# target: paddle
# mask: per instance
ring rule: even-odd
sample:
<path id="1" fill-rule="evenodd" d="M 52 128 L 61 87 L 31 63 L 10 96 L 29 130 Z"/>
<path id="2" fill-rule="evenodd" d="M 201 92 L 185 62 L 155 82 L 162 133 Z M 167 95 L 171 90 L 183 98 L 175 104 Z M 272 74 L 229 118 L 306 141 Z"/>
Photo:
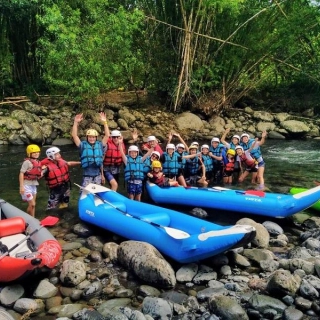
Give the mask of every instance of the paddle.
<path id="1" fill-rule="evenodd" d="M 115 206 L 111 203 L 104 199 L 100 196 L 95 193 L 98 192 L 105 192 L 109 191 L 110 192 L 111 190 L 102 186 L 97 185 L 93 184 L 90 184 L 85 187 L 83 187 L 75 183 L 73 183 L 81 189 L 91 194 L 92 194 L 103 202 L 109 205 L 123 214 L 129 217 L 145 222 L 154 226 L 160 228 L 164 229 L 167 234 L 173 238 L 178 239 L 183 239 L 188 238 L 191 236 L 189 234 L 181 230 L 173 228 L 163 226 L 154 222 L 142 219 L 136 216 L 131 215 L 126 212 L 123 210 Z"/>
<path id="2" fill-rule="evenodd" d="M 33 231 L 28 235 L 24 238 L 19 241 L 19 242 L 2 254 L 0 256 L 0 260 L 2 260 L 5 256 L 9 255 L 10 252 L 14 250 L 24 242 L 28 240 L 31 236 L 40 230 L 44 227 L 51 226 L 55 225 L 59 220 L 59 218 L 58 217 L 50 216 L 45 217 L 40 223 L 41 226 Z"/>

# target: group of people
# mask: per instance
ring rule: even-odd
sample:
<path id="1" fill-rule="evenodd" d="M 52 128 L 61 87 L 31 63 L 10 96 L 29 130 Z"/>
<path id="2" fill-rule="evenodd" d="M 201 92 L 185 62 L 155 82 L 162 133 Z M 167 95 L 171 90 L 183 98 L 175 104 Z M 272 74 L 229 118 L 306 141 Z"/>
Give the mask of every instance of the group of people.
<path id="1" fill-rule="evenodd" d="M 68 206 L 70 193 L 70 187 L 69 166 L 81 165 L 83 171 L 82 188 L 90 183 L 103 184 L 107 182 L 115 192 L 118 188 L 120 171 L 122 166 L 124 167 L 124 177 L 127 187 L 127 192 L 130 199 L 140 201 L 144 183 L 148 180 L 162 187 L 189 186 L 207 187 L 209 185 L 231 184 L 234 180 L 241 182 L 251 173 L 252 174 L 251 183 L 258 183 L 258 189 L 264 190 L 264 171 L 265 163 L 262 156 L 260 147 L 265 142 L 266 132 L 262 133 L 261 140 L 253 139 L 246 133 L 240 135 L 233 135 L 230 142 L 225 141 L 230 129 L 225 130 L 221 138 L 213 137 L 210 144 L 204 144 L 200 146 L 198 142 L 193 142 L 188 146 L 181 136 L 173 131 L 169 133 L 165 151 L 161 148 L 155 136 L 149 136 L 146 143 L 139 147 L 136 143 L 138 136 L 137 130 L 133 130 L 132 137 L 134 144 L 130 145 L 127 152 L 120 130 L 114 130 L 110 132 L 105 113 L 100 112 L 100 119 L 104 127 L 104 135 L 101 140 L 98 139 L 99 133 L 94 129 L 87 129 L 85 139 L 81 139 L 78 135 L 78 127 L 83 118 L 83 114 L 76 115 L 72 129 L 72 137 L 79 150 L 80 161 L 66 161 L 61 158 L 60 150 L 56 147 L 52 147 L 46 150 L 47 158 L 40 161 L 40 146 L 30 144 L 27 148 L 27 156 L 22 165 L 19 176 L 20 192 L 22 199 L 28 202 L 27 212 L 34 217 L 38 179 L 44 177 L 49 188 L 48 209 Z M 176 145 L 172 143 L 174 138 L 180 140 Z"/>

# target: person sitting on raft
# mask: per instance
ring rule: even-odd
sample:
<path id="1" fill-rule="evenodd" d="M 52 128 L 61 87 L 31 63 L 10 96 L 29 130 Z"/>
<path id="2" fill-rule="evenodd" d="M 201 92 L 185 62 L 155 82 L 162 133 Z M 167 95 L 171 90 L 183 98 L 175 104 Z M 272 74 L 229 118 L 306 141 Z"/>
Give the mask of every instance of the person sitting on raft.
<path id="1" fill-rule="evenodd" d="M 148 178 L 149 181 L 153 183 L 154 183 L 160 187 L 180 186 L 179 185 L 179 183 L 173 179 L 166 178 L 162 171 L 162 166 L 160 161 L 153 161 L 151 165 L 152 169 L 152 171 L 147 174 Z"/>

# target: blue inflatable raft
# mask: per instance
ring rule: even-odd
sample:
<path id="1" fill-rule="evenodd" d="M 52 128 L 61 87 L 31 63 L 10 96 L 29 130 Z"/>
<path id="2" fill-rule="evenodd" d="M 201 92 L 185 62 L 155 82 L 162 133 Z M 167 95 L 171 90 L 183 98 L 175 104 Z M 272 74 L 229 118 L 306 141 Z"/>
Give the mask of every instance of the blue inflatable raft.
<path id="1" fill-rule="evenodd" d="M 131 200 L 105 187 L 93 184 L 90 184 L 81 190 L 83 190 L 79 200 L 79 215 L 82 220 L 113 232 L 131 240 L 143 241 L 151 244 L 164 254 L 181 263 L 190 263 L 210 257 L 233 248 L 244 246 L 254 238 L 255 234 L 255 229 L 251 226 L 244 225 L 224 226 L 219 225 L 191 216 L 175 211 L 144 203 Z"/>
<path id="2" fill-rule="evenodd" d="M 252 214 L 281 218 L 287 217 L 304 210 L 316 203 L 320 198 L 320 186 L 316 187 L 294 195 L 275 193 L 271 193 L 254 190 L 235 190 L 217 187 L 209 188 L 185 187 L 173 187 L 163 188 L 151 183 L 147 183 L 146 187 L 150 197 L 156 204 L 177 204 L 196 207 L 200 207 L 217 209 Z"/>

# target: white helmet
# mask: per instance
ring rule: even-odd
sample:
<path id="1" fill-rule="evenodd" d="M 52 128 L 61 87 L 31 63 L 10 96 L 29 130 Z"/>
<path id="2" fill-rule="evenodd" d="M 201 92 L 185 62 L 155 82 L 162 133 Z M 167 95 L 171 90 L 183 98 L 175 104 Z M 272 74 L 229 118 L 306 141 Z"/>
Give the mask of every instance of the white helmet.
<path id="1" fill-rule="evenodd" d="M 134 151 L 139 152 L 139 148 L 137 146 L 133 145 L 131 145 L 128 149 L 128 153 L 132 151 Z"/>
<path id="2" fill-rule="evenodd" d="M 205 144 L 201 146 L 201 151 L 205 148 L 209 149 L 209 145 Z"/>
<path id="3" fill-rule="evenodd" d="M 236 145 L 235 150 L 240 149 L 243 151 L 244 150 L 242 146 L 237 146 Z"/>
<path id="4" fill-rule="evenodd" d="M 48 149 L 47 148 L 46 154 L 47 158 L 52 159 L 50 160 L 54 160 L 55 158 L 55 154 L 59 153 L 60 151 L 60 149 L 56 147 L 52 147 Z"/>
<path id="5" fill-rule="evenodd" d="M 121 132 L 118 130 L 115 130 L 111 131 L 111 132 L 110 136 L 113 137 L 120 137 L 121 136 Z"/>
<path id="6" fill-rule="evenodd" d="M 238 135 L 234 135 L 233 134 L 232 139 L 235 138 L 237 138 L 240 142 L 240 136 Z"/>
<path id="7" fill-rule="evenodd" d="M 249 134 L 245 133 L 241 135 L 241 140 L 243 137 L 247 137 L 249 139 L 250 138 Z"/>
<path id="8" fill-rule="evenodd" d="M 168 145 L 167 143 L 166 150 L 170 149 L 174 149 L 175 151 L 175 145 L 170 143 Z"/>
<path id="9" fill-rule="evenodd" d="M 147 142 L 153 141 L 157 140 L 155 136 L 150 136 L 147 138 Z"/>
<path id="10" fill-rule="evenodd" d="M 195 141 L 190 144 L 193 145 L 199 146 L 199 143 Z"/>
<path id="11" fill-rule="evenodd" d="M 153 151 L 151 154 L 151 156 L 154 154 L 158 156 L 159 159 L 160 157 L 160 153 L 157 151 Z"/>
<path id="12" fill-rule="evenodd" d="M 220 139 L 216 137 L 213 137 L 211 141 L 211 143 L 214 142 L 218 142 L 219 144 L 220 140 Z"/>
<path id="13" fill-rule="evenodd" d="M 176 145 L 176 149 L 181 148 L 185 149 L 185 147 L 183 143 L 180 143 Z"/>

